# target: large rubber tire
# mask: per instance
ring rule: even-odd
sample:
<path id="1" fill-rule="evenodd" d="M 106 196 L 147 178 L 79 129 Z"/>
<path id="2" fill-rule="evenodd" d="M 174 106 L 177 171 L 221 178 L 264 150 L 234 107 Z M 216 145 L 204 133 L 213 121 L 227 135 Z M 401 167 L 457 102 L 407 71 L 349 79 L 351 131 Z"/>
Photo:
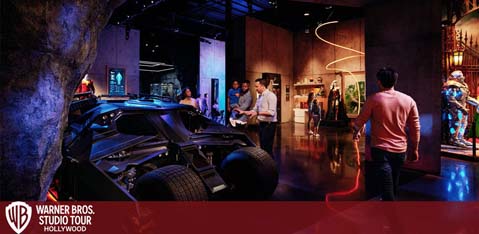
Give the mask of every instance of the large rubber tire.
<path id="1" fill-rule="evenodd" d="M 199 201 L 208 200 L 208 195 L 204 186 L 200 178 L 192 170 L 180 165 L 169 165 L 152 171 L 145 174 L 139 178 L 136 184 L 134 193 L 137 199 L 151 201 L 157 200 L 170 201 Z"/>
<path id="2" fill-rule="evenodd" d="M 224 179 L 231 189 L 231 194 L 230 198 L 236 200 L 265 200 L 269 199 L 275 190 L 278 183 L 278 173 L 275 162 L 267 152 L 257 147 L 246 147 L 237 150 L 229 154 L 223 161 L 221 165 L 221 173 Z"/>

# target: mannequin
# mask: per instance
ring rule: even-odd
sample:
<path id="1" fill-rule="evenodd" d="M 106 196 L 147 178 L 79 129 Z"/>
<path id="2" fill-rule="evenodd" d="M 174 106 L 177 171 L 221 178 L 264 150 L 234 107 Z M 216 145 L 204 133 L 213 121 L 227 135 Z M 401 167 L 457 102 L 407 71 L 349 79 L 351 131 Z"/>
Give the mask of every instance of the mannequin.
<path id="1" fill-rule="evenodd" d="M 476 107 L 478 103 L 475 99 L 471 98 L 469 89 L 462 71 L 458 70 L 452 72 L 448 79 L 443 86 L 442 96 L 445 103 L 443 107 L 443 115 L 448 123 L 448 130 L 447 134 L 449 134 L 448 140 L 450 145 L 452 145 L 463 148 L 467 148 L 472 146 L 472 143 L 465 141 L 464 136 L 468 121 L 469 110 L 466 105 L 468 103 Z"/>
<path id="2" fill-rule="evenodd" d="M 330 92 L 328 98 L 328 110 L 327 119 L 330 120 L 338 120 L 339 113 L 339 109 L 341 102 L 341 96 L 340 89 L 338 85 L 336 80 L 335 80 L 331 83 L 330 88 Z"/>

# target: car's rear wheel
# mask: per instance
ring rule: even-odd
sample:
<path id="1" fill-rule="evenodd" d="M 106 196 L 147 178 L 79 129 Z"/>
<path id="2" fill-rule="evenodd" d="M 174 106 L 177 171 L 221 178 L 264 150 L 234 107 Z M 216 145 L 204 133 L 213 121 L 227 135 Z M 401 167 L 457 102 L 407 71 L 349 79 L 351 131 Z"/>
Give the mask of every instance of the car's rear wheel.
<path id="1" fill-rule="evenodd" d="M 244 147 L 230 153 L 223 161 L 221 165 L 221 173 L 224 179 L 231 189 L 231 199 L 240 200 L 264 200 L 269 198 L 275 190 L 278 183 L 278 173 L 275 162 L 268 153 L 261 149 L 256 147 Z"/>
<path id="2" fill-rule="evenodd" d="M 152 171 L 145 174 L 139 178 L 135 187 L 135 195 L 138 200 L 158 200 L 181 201 L 195 201 L 208 200 L 208 195 L 204 186 L 200 178 L 192 170 L 181 165 L 169 165 Z"/>

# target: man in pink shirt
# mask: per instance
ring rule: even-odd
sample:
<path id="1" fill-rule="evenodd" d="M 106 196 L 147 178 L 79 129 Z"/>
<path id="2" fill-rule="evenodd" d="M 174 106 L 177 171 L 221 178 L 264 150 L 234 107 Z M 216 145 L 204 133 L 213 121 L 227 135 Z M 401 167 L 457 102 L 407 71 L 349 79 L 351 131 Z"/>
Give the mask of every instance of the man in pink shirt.
<path id="1" fill-rule="evenodd" d="M 409 96 L 393 89 L 399 74 L 390 68 L 381 68 L 377 74 L 377 81 L 380 91 L 370 96 L 367 100 L 363 109 L 354 124 L 354 128 L 353 141 L 359 140 L 361 130 L 367 121 L 371 120 L 371 159 L 377 167 L 374 176 L 380 178 L 374 178 L 382 183 L 376 185 L 381 188 L 382 196 L 382 200 L 394 200 L 398 185 L 400 168 L 403 164 L 406 158 L 407 144 L 407 137 L 409 134 L 410 145 L 412 153 L 411 160 L 416 161 L 419 159 L 418 149 L 420 137 L 420 129 L 418 109 L 414 100 Z"/>

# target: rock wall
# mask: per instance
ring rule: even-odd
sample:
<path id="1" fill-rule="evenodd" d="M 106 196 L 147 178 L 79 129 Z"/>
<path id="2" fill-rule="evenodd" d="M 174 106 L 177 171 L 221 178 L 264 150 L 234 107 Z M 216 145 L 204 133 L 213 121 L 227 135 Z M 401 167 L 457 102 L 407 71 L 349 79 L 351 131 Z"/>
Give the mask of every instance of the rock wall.
<path id="1" fill-rule="evenodd" d="M 0 200 L 44 200 L 53 176 L 61 161 L 61 139 L 66 120 L 68 107 L 75 88 L 96 57 L 96 47 L 98 35 L 104 27 L 112 12 L 123 0 L 90 0 L 76 1 L 72 0 L 54 1 L 10 1 L 2 1 L 2 52 L 4 50 L 0 75 Z"/>

